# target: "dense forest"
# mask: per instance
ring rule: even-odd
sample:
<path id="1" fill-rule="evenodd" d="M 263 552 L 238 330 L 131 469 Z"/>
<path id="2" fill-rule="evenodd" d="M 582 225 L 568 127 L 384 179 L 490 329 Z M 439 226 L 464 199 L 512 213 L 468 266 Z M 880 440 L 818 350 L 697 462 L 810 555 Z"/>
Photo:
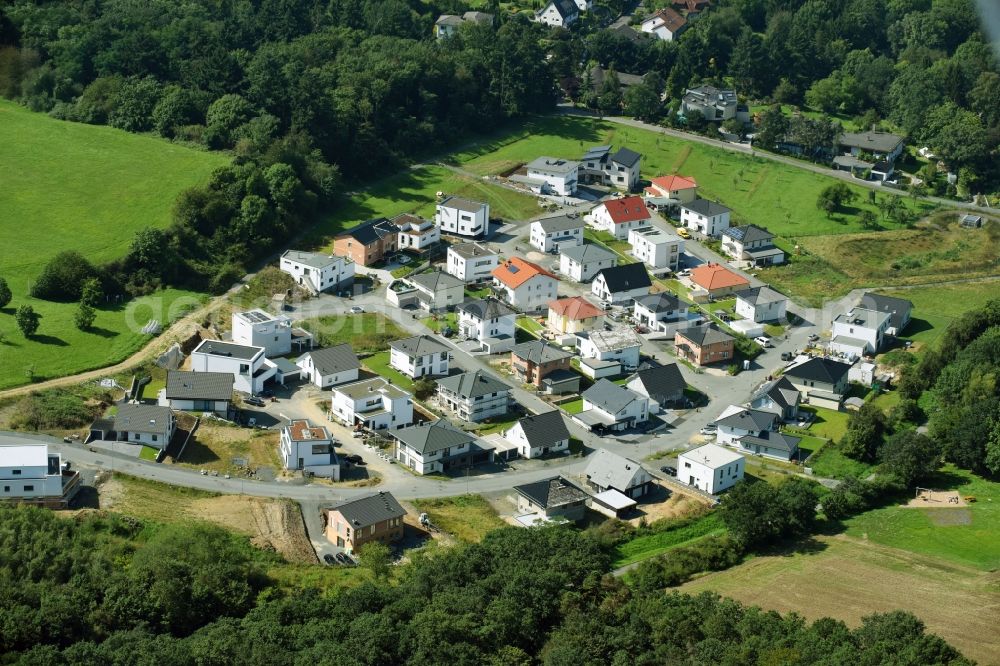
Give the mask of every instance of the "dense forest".
<path id="1" fill-rule="evenodd" d="M 829 618 L 810 623 L 795 615 L 783 616 L 706 594 L 695 597 L 630 586 L 608 574 L 610 558 L 600 542 L 570 528 L 504 529 L 489 533 L 482 543 L 437 550 L 360 585 L 325 597 L 316 590 L 283 593 L 264 573 L 277 556 L 252 549 L 244 540 L 211 526 L 150 526 L 113 514 L 62 518 L 42 509 L 0 507 L 0 574 L 4 583 L 0 608 L 0 653 L 5 663 L 39 666 L 63 664 L 292 664 L 551 665 L 703 663 L 927 665 L 969 663 L 940 638 L 927 634 L 918 618 L 899 612 L 871 615 L 855 630 Z"/>
<path id="2" fill-rule="evenodd" d="M 803 104 L 869 126 L 881 121 L 938 152 L 958 176 L 957 189 L 928 171 L 925 180 L 936 194 L 995 191 L 1000 183 L 1000 73 L 970 0 L 718 0 L 675 42 L 632 38 L 604 28 L 597 16 L 617 16 L 627 3 L 609 0 L 565 31 L 529 22 L 530 12 L 501 12 L 496 1 L 485 6 L 498 15 L 493 26 L 467 23 L 455 37 L 439 42 L 433 38 L 433 21 L 442 13 L 459 13 L 471 7 L 459 0 L 210 0 L 133 2 L 129 0 L 0 0 L 0 94 L 59 118 L 116 127 L 233 151 L 234 165 L 220 170 L 206 186 L 183 193 L 176 206 L 171 230 L 140 234 L 127 256 L 104 272 L 104 280 L 135 293 L 166 283 L 219 291 L 336 203 L 344 185 L 392 171 L 413 158 L 440 150 L 527 114 L 551 110 L 562 93 L 606 111 L 676 124 L 678 99 L 686 87 L 702 81 L 734 86 L 742 98 L 755 102 Z M 827 142 L 837 129 L 827 121 L 763 113 L 763 145 L 774 145 L 785 135 L 809 145 Z M 592 64 L 646 76 L 644 84 L 623 90 L 611 76 L 603 89 L 594 90 L 589 75 Z M 667 3 L 649 0 L 647 11 Z"/>

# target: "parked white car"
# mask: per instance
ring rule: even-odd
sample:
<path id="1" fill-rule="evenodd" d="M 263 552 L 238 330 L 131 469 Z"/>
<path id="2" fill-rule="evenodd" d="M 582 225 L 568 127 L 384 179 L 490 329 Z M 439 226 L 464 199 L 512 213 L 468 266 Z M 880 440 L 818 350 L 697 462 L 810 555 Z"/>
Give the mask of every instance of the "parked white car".
<path id="1" fill-rule="evenodd" d="M 754 341 L 762 347 L 765 348 L 771 348 L 771 341 L 769 337 L 763 336 L 759 336 L 755 338 L 754 337 Z"/>

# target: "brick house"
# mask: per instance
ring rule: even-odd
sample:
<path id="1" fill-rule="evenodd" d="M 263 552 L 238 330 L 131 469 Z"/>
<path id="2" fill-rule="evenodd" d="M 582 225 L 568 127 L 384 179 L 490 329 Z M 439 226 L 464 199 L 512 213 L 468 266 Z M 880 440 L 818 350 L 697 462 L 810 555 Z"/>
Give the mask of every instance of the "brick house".
<path id="1" fill-rule="evenodd" d="M 706 365 L 723 362 L 732 362 L 734 355 L 734 338 L 712 325 L 676 330 L 674 342 L 678 356 L 696 365 Z"/>
<path id="2" fill-rule="evenodd" d="M 514 346 L 511 352 L 511 368 L 519 381 L 541 387 L 543 379 L 550 374 L 559 370 L 570 371 L 570 359 L 575 355 L 549 344 L 542 340 L 524 342 Z"/>
<path id="3" fill-rule="evenodd" d="M 363 266 L 369 266 L 383 260 L 387 255 L 396 251 L 400 229 L 397 225 L 383 217 L 369 220 L 358 225 L 335 237 L 334 242 L 334 254 L 339 256 L 348 257 L 358 265 Z"/>
<path id="4" fill-rule="evenodd" d="M 348 552 L 355 552 L 367 543 L 376 541 L 387 545 L 402 540 L 404 528 L 403 519 L 406 512 L 390 492 L 379 492 L 370 495 L 338 504 L 326 510 L 326 536 L 329 541 Z"/>

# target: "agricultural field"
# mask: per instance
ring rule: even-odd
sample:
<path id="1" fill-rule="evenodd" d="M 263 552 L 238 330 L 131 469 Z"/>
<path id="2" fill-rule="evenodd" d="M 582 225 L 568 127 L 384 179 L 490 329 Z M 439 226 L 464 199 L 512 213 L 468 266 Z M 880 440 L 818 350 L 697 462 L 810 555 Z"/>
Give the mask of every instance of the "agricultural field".
<path id="1" fill-rule="evenodd" d="M 995 574 L 855 538 L 842 536 L 821 536 L 808 540 L 799 551 L 758 557 L 725 571 L 707 574 L 682 586 L 679 591 L 688 593 L 713 592 L 770 610 L 799 613 L 811 621 L 827 615 L 842 620 L 854 628 L 865 615 L 901 609 L 912 612 L 925 622 L 929 630 L 952 643 L 967 656 L 985 664 L 996 664 L 1000 648 L 1000 637 L 995 630 L 1000 624 L 1000 592 L 997 588 Z"/>
<path id="2" fill-rule="evenodd" d="M 317 244 L 330 244 L 334 235 L 362 221 L 376 217 L 391 217 L 403 213 L 413 213 L 426 218 L 433 218 L 436 208 L 437 192 L 486 201 L 491 205 L 491 216 L 512 219 L 526 219 L 542 213 L 536 197 L 482 181 L 439 166 L 420 166 L 386 178 L 361 191 L 354 193 L 313 230 L 312 241 Z"/>
<path id="3" fill-rule="evenodd" d="M 520 131 L 482 142 L 452 157 L 465 168 L 482 175 L 497 175 L 543 155 L 578 159 L 590 146 L 604 144 L 629 148 L 643 154 L 642 177 L 679 173 L 694 177 L 698 182 L 700 196 L 719 200 L 734 210 L 734 223 L 754 223 L 786 238 L 864 231 L 856 218 L 862 209 L 879 213 L 867 200 L 867 189 L 851 186 L 858 198 L 844 213 L 829 217 L 817 208 L 816 201 L 821 190 L 835 181 L 831 178 L 749 155 L 739 154 L 642 129 L 629 127 L 595 119 L 570 116 L 542 117 L 527 123 Z M 927 212 L 931 207 L 906 201 L 906 205 Z"/>
<path id="4" fill-rule="evenodd" d="M 165 290 L 134 302 L 99 308 L 92 332 L 78 332 L 72 320 L 77 306 L 28 298 L 29 287 L 49 259 L 62 250 L 75 249 L 97 264 L 115 259 L 126 251 L 134 232 L 147 226 L 164 227 L 170 223 L 171 208 L 179 191 L 204 181 L 215 168 L 228 162 L 230 158 L 111 128 L 59 121 L 0 99 L 0 173 L 4 174 L 0 195 L 0 275 L 8 281 L 15 298 L 0 314 L 0 389 L 105 366 L 121 360 L 142 347 L 149 337 L 138 332 L 153 317 L 165 323 L 200 303 L 200 295 L 185 291 Z M 25 340 L 12 318 L 15 307 L 29 303 L 42 317 L 37 337 Z"/>

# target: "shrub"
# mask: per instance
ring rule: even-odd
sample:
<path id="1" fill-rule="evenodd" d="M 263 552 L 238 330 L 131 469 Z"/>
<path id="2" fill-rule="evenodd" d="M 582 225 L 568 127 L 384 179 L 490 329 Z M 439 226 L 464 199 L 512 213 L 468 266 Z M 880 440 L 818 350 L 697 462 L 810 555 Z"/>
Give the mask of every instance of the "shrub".
<path id="1" fill-rule="evenodd" d="M 31 296 L 45 300 L 69 302 L 80 300 L 83 286 L 90 279 L 99 277 L 99 272 L 89 261 L 78 252 L 72 250 L 61 252 L 54 256 L 45 267 L 30 289 Z"/>
<path id="2" fill-rule="evenodd" d="M 12 298 L 12 293 L 5 278 L 0 277 L 0 308 L 6 307 L 10 302 Z"/>
<path id="3" fill-rule="evenodd" d="M 21 399 L 14 408 L 10 421 L 10 428 L 21 430 L 60 429 L 70 429 L 90 424 L 101 412 L 104 405 L 96 401 L 87 401 L 80 396 L 65 390 L 56 389 L 48 391 L 33 393 Z"/>
<path id="4" fill-rule="evenodd" d="M 37 331 L 41 316 L 29 305 L 22 305 L 17 310 L 15 316 L 17 325 L 25 337 L 32 337 Z"/>
<path id="5" fill-rule="evenodd" d="M 689 546 L 679 547 L 668 552 L 664 556 L 643 561 L 630 576 L 630 581 L 637 589 L 648 591 L 679 585 L 690 579 L 693 575 L 701 572 L 723 570 L 738 564 L 742 558 L 742 551 L 736 543 L 727 536 L 709 536 Z"/>

